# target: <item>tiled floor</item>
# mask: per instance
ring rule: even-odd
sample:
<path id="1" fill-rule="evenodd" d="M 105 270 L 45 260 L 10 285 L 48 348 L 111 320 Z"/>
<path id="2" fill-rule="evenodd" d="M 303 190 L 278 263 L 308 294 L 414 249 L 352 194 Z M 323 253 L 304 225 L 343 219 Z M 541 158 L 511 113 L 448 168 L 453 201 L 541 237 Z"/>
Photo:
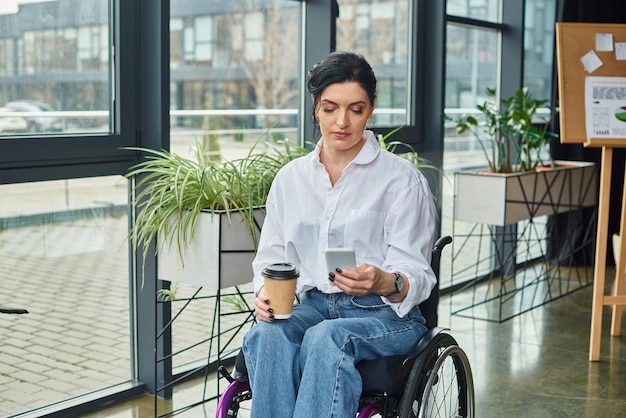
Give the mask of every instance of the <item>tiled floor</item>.
<path id="1" fill-rule="evenodd" d="M 443 298 L 440 304 L 440 325 L 450 327 L 453 334 L 469 356 L 473 370 L 476 393 L 476 416 L 481 417 L 530 417 L 535 418 L 558 417 L 612 418 L 626 415 L 626 343 L 623 337 L 610 337 L 610 308 L 604 308 L 601 353 L 600 362 L 588 362 L 592 287 L 587 287 L 572 294 L 502 323 L 490 322 L 448 315 L 449 299 Z M 87 416 L 89 418 L 122 418 L 154 416 L 154 397 L 143 396 Z M 177 390 L 172 404 L 177 408 L 198 399 L 197 394 L 203 382 L 196 381 Z M 185 417 L 214 417 L 216 401 L 211 401 L 175 416 Z"/>

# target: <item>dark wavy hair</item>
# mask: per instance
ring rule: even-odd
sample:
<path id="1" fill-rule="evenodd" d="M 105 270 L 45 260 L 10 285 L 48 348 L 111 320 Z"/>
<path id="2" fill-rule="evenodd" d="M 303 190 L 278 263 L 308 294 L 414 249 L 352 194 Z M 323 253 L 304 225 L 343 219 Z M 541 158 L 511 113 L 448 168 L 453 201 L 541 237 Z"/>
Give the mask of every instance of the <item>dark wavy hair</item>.
<path id="1" fill-rule="evenodd" d="M 364 57 L 359 53 L 351 51 L 336 51 L 331 53 L 319 63 L 315 65 L 308 73 L 309 79 L 308 78 L 307 88 L 309 92 L 313 97 L 313 119 L 315 122 L 315 111 L 319 103 L 323 90 L 329 85 L 334 83 L 353 82 L 357 82 L 366 92 L 373 106 L 376 95 L 376 87 L 377 81 L 374 73 L 370 65 Z"/>

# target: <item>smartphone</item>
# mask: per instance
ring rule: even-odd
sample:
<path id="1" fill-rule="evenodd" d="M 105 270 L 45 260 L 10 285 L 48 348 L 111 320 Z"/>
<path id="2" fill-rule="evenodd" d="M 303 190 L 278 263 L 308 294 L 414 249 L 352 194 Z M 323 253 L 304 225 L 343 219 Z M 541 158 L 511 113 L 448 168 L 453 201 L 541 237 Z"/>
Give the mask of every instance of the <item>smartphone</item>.
<path id="1" fill-rule="evenodd" d="M 356 263 L 355 250 L 348 248 L 327 248 L 325 252 L 326 263 L 328 272 L 333 272 L 337 267 L 342 268 L 352 269 L 352 270 L 356 269 Z"/>

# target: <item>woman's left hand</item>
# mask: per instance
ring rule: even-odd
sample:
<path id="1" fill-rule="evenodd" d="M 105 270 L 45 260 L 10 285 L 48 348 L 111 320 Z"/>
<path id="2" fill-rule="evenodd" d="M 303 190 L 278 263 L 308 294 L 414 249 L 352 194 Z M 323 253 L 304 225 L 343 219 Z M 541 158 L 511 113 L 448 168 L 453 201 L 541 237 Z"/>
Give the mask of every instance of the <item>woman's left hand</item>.
<path id="1" fill-rule="evenodd" d="M 360 264 L 355 270 L 343 269 L 338 269 L 330 274 L 329 279 L 334 275 L 333 283 L 342 291 L 349 295 L 358 296 L 362 296 L 373 293 L 381 295 L 391 293 L 387 291 L 390 281 L 394 281 L 391 276 L 395 277 L 392 273 L 386 272 L 375 266 L 367 264 Z"/>

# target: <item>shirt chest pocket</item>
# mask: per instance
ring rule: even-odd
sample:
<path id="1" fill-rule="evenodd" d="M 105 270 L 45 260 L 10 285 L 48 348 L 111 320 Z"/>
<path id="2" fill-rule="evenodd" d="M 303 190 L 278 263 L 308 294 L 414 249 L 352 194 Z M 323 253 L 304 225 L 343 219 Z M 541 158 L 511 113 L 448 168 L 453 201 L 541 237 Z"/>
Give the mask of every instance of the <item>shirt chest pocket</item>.
<path id="1" fill-rule="evenodd" d="M 366 257 L 376 257 L 380 256 L 385 245 L 384 238 L 384 230 L 385 212 L 366 210 L 360 210 L 350 210 L 345 225 L 344 235 L 346 247 L 351 247 L 355 249 L 357 256 Z"/>

